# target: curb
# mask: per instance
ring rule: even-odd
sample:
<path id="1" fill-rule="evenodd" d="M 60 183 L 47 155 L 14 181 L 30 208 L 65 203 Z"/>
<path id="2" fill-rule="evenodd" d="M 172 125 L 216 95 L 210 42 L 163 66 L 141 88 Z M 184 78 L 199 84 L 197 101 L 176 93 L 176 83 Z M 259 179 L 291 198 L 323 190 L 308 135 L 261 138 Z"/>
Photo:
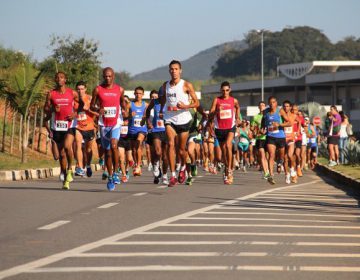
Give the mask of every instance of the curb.
<path id="1" fill-rule="evenodd" d="M 326 166 L 318 163 L 315 168 L 315 171 L 320 173 L 325 176 L 334 180 L 337 182 L 347 186 L 348 187 L 360 188 L 360 180 L 357 180 L 340 172 L 334 170 L 329 167 Z"/>
<path id="2" fill-rule="evenodd" d="M 13 181 L 32 180 L 48 178 L 61 175 L 60 174 L 60 167 L 53 167 L 55 168 L 50 168 L 30 169 L 20 170 L 4 171 L 0 171 L 0 181 Z M 91 168 L 96 171 L 100 170 L 101 168 L 102 167 L 98 164 L 91 164 Z M 72 169 L 75 170 L 75 166 L 73 166 Z"/>

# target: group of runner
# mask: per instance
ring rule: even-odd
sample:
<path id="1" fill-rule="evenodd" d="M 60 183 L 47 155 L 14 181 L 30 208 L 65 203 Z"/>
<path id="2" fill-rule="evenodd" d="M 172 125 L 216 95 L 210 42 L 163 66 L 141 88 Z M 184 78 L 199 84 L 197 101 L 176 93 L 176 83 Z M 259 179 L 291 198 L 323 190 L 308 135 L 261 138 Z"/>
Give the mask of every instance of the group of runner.
<path id="1" fill-rule="evenodd" d="M 259 104 L 259 114 L 254 117 L 251 123 L 241 117 L 239 101 L 231 95 L 231 87 L 228 81 L 223 82 L 220 87 L 220 95 L 213 100 L 210 110 L 206 112 L 200 104 L 192 84 L 181 78 L 182 70 L 180 61 L 172 60 L 169 65 L 170 80 L 164 83 L 158 91 L 151 91 L 149 104 L 143 100 L 144 89 L 140 86 L 135 89 L 133 102 L 124 93 L 124 89 L 114 82 L 115 74 L 112 68 L 108 67 L 103 70 L 103 82 L 94 89 L 91 98 L 87 93 L 86 84 L 81 81 L 76 84 L 76 92 L 66 86 L 66 74 L 60 71 L 55 75 L 56 88 L 48 93 L 44 108 L 46 121 L 50 120 L 49 135 L 53 142 L 53 152 L 55 159 L 59 159 L 61 171 L 60 178 L 63 182 L 63 189 L 69 189 L 73 178 L 72 166 L 74 156 L 76 160 L 75 175 L 92 177 L 91 166 L 93 144 L 96 138 L 98 145 L 99 163 L 104 166 L 103 179 L 107 179 L 107 190 L 114 190 L 116 185 L 129 180 L 129 169 L 132 168 L 133 176 L 141 176 L 145 142 L 148 149 L 148 164 L 153 172 L 155 184 L 161 183 L 172 187 L 178 184 L 192 185 L 200 161 L 205 171 L 215 174 L 222 169 L 224 184 L 234 184 L 234 171 L 240 167 L 244 172 L 248 166 L 255 166 L 263 172 L 263 177 L 271 184 L 275 184 L 274 175 L 274 166 L 279 173 L 284 170 L 286 183 L 296 183 L 306 165 L 314 166 L 316 161 L 318 134 L 316 129 L 298 109 L 297 105 L 284 101 L 280 109 L 275 97 L 270 97 L 267 105 L 263 100 Z"/>

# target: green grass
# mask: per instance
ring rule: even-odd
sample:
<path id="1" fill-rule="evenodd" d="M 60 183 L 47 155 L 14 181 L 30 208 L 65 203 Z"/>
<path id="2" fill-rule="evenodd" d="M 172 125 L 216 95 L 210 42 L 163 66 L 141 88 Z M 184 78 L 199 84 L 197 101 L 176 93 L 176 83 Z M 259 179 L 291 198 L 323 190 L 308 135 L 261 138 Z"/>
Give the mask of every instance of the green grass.
<path id="1" fill-rule="evenodd" d="M 59 166 L 59 165 L 58 161 L 54 161 L 53 159 L 45 158 L 40 158 L 36 157 L 33 155 L 28 155 L 28 162 L 23 164 L 21 162 L 21 158 L 18 156 L 13 156 L 6 153 L 0 153 L 0 170 L 11 170 L 32 169 L 49 167 L 55 167 Z"/>
<path id="2" fill-rule="evenodd" d="M 337 165 L 339 166 L 329 167 L 332 169 L 348 176 L 349 176 L 354 179 L 359 180 L 360 180 L 360 167 L 359 165 L 355 166 L 347 165 Z M 324 165 L 327 165 L 328 163 L 328 159 L 327 159 L 320 157 L 318 158 L 318 162 Z"/>

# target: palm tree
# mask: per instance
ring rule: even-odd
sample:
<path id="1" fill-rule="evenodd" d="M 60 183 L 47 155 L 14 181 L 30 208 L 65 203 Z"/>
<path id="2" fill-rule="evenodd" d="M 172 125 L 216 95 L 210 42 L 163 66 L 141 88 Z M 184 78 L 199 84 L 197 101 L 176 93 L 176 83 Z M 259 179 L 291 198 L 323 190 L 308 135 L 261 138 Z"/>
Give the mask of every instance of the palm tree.
<path id="1" fill-rule="evenodd" d="M 22 163 L 26 162 L 26 150 L 28 145 L 29 129 L 28 124 L 29 124 L 28 120 L 31 108 L 45 99 L 45 91 L 48 87 L 47 81 L 45 77 L 45 73 L 36 69 L 33 63 L 28 58 L 21 64 L 14 65 L 7 73 L 12 73 L 8 77 L 8 90 L 15 98 L 15 104 L 13 104 L 15 110 L 23 117 L 23 121 L 20 125 L 22 126 L 22 137 L 21 160 Z"/>

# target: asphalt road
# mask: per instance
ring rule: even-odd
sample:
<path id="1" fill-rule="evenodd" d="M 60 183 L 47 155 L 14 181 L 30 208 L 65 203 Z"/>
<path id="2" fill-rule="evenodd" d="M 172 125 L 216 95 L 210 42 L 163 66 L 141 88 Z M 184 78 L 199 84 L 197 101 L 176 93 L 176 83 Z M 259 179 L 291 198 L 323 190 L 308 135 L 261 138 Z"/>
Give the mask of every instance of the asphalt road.
<path id="1" fill-rule="evenodd" d="M 0 279 L 210 279 L 344 279 L 360 279 L 360 224 L 359 193 L 346 186 L 340 186 L 309 171 L 297 184 L 285 185 L 283 175 L 277 175 L 277 185 L 271 186 L 262 179 L 257 171 L 251 170 L 247 173 L 237 172 L 234 186 L 224 186 L 220 176 L 200 173 L 192 187 L 182 185 L 171 188 L 152 184 L 151 174 L 145 170 L 143 177 L 130 178 L 130 182 L 118 186 L 115 192 L 108 192 L 98 172 L 91 178 L 78 178 L 72 183 L 70 191 L 62 191 L 60 182 L 56 179 L 20 182 L 0 182 Z"/>

